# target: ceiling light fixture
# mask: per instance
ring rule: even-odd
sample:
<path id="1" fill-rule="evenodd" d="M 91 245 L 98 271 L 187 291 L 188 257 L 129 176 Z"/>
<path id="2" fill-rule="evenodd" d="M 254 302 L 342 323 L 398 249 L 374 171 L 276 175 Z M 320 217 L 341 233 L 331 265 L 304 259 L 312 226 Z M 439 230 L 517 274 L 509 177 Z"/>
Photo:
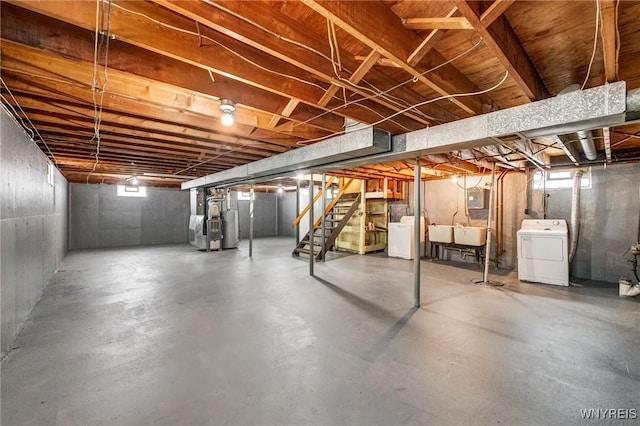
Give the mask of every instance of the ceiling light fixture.
<path id="1" fill-rule="evenodd" d="M 451 180 L 452 180 L 453 183 L 457 183 L 458 181 L 458 175 L 454 175 Z"/>
<path id="2" fill-rule="evenodd" d="M 127 183 L 132 186 L 136 186 L 138 183 L 138 179 L 136 175 L 129 176 L 126 180 Z"/>
<path id="3" fill-rule="evenodd" d="M 234 117 L 233 112 L 234 114 L 235 108 L 234 104 L 231 100 L 225 99 L 221 99 L 220 109 L 222 110 L 221 123 L 224 126 L 228 127 L 234 125 Z"/>

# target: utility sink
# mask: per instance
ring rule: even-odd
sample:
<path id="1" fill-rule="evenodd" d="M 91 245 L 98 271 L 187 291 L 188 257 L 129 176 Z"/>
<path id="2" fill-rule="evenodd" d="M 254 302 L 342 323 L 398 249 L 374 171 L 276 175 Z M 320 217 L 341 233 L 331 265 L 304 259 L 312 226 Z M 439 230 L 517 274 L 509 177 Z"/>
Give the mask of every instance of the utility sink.
<path id="1" fill-rule="evenodd" d="M 428 227 L 429 237 L 430 242 L 452 243 L 454 241 L 454 237 L 453 226 L 443 225 L 429 225 Z"/>
<path id="2" fill-rule="evenodd" d="M 467 226 L 465 227 L 459 226 L 454 228 L 454 240 L 456 244 L 468 245 L 473 246 L 481 246 L 486 243 L 487 229 L 486 227 L 475 227 Z"/>

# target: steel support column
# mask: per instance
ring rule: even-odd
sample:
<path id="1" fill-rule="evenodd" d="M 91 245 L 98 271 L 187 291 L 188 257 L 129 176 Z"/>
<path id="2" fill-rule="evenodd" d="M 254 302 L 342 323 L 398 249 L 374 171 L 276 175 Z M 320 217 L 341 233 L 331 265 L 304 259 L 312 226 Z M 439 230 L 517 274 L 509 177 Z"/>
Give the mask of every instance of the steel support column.
<path id="1" fill-rule="evenodd" d="M 491 255 L 492 233 L 492 224 L 494 205 L 495 179 L 496 163 L 494 162 L 492 166 L 492 171 L 490 192 L 489 201 L 489 207 L 487 223 L 487 233 L 485 253 L 485 260 L 483 280 L 484 284 L 488 283 L 489 266 L 490 262 Z"/>
<path id="2" fill-rule="evenodd" d="M 300 212 L 300 180 L 302 179 L 296 178 L 296 213 L 295 217 L 297 218 L 299 216 Z M 296 245 L 300 243 L 300 229 L 299 222 L 295 226 L 295 235 Z"/>
<path id="3" fill-rule="evenodd" d="M 313 179 L 313 173 L 310 173 L 309 186 L 309 212 L 308 210 L 309 218 L 309 273 L 312 277 L 314 274 L 314 208 Z"/>
<path id="4" fill-rule="evenodd" d="M 324 263 L 326 254 L 325 251 L 325 243 L 326 237 L 325 232 L 325 221 L 326 199 L 326 176 L 323 172 L 322 177 L 322 196 L 321 229 L 321 238 L 322 243 L 321 252 L 321 259 Z"/>
<path id="5" fill-rule="evenodd" d="M 421 279 L 420 262 L 420 246 L 421 242 L 420 233 L 420 203 L 421 193 L 420 189 L 421 183 L 421 168 L 419 158 L 417 158 L 414 172 L 414 306 L 419 309 L 420 305 L 420 283 Z"/>
<path id="6" fill-rule="evenodd" d="M 249 257 L 252 257 L 253 249 L 253 242 L 254 220 L 254 200 L 255 198 L 254 187 L 252 184 L 250 187 L 249 214 Z"/>

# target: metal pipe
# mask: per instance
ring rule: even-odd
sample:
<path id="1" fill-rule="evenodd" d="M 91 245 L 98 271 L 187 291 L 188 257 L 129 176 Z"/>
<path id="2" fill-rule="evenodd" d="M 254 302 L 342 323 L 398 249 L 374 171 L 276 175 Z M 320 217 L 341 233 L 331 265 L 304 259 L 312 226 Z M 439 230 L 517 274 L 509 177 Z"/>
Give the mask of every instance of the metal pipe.
<path id="1" fill-rule="evenodd" d="M 496 163 L 495 165 L 495 161 L 492 165 L 492 172 L 490 192 L 489 201 L 489 207 L 487 223 L 487 235 L 485 253 L 485 260 L 483 282 L 488 284 L 489 266 L 491 255 L 492 233 L 491 222 L 492 224 L 494 205 L 495 179 Z"/>
<path id="2" fill-rule="evenodd" d="M 569 262 L 571 263 L 576 253 L 579 234 L 580 206 L 580 194 L 583 171 L 581 170 L 576 170 L 574 177 L 574 182 L 572 194 L 571 216 L 570 231 Z"/>
<path id="3" fill-rule="evenodd" d="M 313 173 L 310 173 L 309 186 L 309 209 L 308 213 L 309 217 L 309 266 L 309 273 L 312 277 L 314 274 L 314 210 L 313 177 Z"/>
<path id="4" fill-rule="evenodd" d="M 300 180 L 302 179 L 296 179 L 296 217 L 298 217 L 300 213 Z M 295 235 L 296 245 L 300 243 L 300 227 L 299 222 L 297 223 L 295 227 Z"/>
<path id="5" fill-rule="evenodd" d="M 321 259 L 324 263 L 326 254 L 325 251 L 326 234 L 325 227 L 326 221 L 325 223 L 326 216 L 325 218 L 326 208 L 326 176 L 323 172 L 322 177 L 322 196 L 321 231 L 322 240 L 321 255 Z"/>
<path id="6" fill-rule="evenodd" d="M 586 158 L 591 161 L 596 160 L 597 158 L 597 152 L 591 131 L 577 131 L 577 133 L 581 146 Z"/>
<path id="7" fill-rule="evenodd" d="M 253 248 L 253 242 L 254 220 L 254 200 L 255 196 L 253 183 L 250 187 L 249 213 L 249 257 L 252 258 Z"/>
<path id="8" fill-rule="evenodd" d="M 414 308 L 420 308 L 420 283 L 421 279 L 420 262 L 420 198 L 421 168 L 419 158 L 417 158 L 414 173 Z"/>

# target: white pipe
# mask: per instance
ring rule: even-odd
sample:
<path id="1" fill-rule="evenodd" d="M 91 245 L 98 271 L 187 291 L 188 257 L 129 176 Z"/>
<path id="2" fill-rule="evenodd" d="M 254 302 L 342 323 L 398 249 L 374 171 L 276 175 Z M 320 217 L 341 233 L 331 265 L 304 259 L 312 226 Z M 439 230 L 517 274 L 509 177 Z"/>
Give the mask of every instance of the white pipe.
<path id="1" fill-rule="evenodd" d="M 572 194 L 571 216 L 570 231 L 569 261 L 571 263 L 576 253 L 579 234 L 580 206 L 580 194 L 583 172 L 582 170 L 577 170 L 574 177 L 574 182 Z"/>

